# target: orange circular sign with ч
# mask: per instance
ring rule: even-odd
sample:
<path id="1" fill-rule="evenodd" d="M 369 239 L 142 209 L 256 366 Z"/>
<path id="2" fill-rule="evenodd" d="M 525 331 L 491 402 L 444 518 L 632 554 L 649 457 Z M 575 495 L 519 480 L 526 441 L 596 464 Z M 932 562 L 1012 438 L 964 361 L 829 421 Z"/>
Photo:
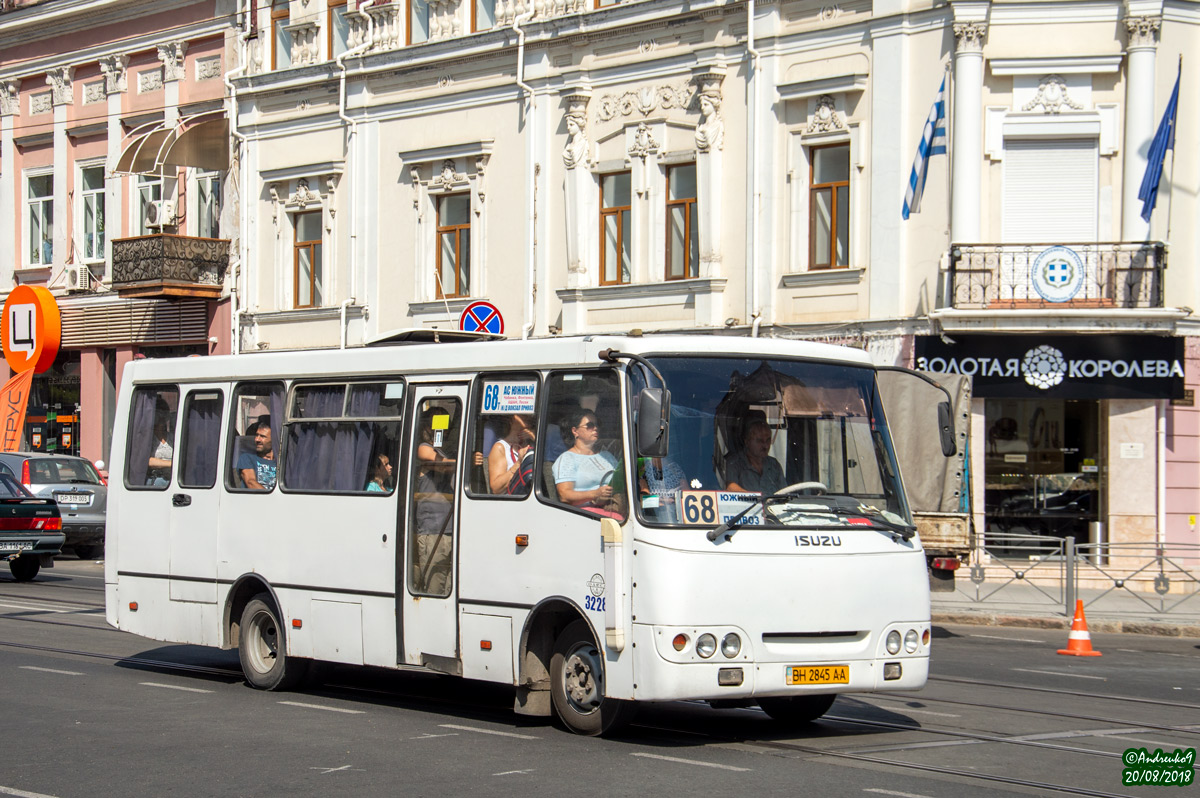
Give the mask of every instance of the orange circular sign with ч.
<path id="1" fill-rule="evenodd" d="M 44 372 L 52 366 L 59 350 L 61 341 L 61 317 L 59 308 L 53 295 L 46 289 L 39 286 L 19 285 L 11 291 L 4 305 L 0 334 L 3 340 L 3 349 L 5 360 L 14 372 L 32 371 L 36 373 Z"/>

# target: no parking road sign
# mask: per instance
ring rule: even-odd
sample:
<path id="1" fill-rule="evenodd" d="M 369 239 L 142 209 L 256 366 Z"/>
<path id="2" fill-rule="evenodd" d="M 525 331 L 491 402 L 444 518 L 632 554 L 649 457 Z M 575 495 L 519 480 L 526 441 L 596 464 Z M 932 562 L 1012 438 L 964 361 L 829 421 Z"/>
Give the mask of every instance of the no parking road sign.
<path id="1" fill-rule="evenodd" d="M 472 303 L 465 308 L 460 317 L 460 330 L 467 332 L 482 332 L 498 335 L 502 335 L 504 331 L 504 322 L 500 311 L 491 303 L 484 301 L 478 301 Z"/>

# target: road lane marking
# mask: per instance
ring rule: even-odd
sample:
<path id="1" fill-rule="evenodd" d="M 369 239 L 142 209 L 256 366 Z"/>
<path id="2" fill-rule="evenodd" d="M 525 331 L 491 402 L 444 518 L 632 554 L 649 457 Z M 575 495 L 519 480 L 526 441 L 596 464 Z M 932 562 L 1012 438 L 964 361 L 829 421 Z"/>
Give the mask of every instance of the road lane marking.
<path id="1" fill-rule="evenodd" d="M 1161 748 L 1164 750 L 1169 750 L 1180 747 L 1179 743 L 1175 742 L 1166 742 L 1122 735 L 1111 735 L 1107 734 L 1101 735 L 1096 736 L 1102 736 L 1106 739 L 1122 740 L 1126 741 L 1139 743 L 1147 747 L 1153 745 Z"/>
<path id="2" fill-rule="evenodd" d="M 1016 642 L 1021 642 L 1041 644 L 1045 643 L 1046 641 L 1031 639 L 1002 636 L 979 634 L 968 634 L 969 637 Z"/>
<path id="3" fill-rule="evenodd" d="M 72 671 L 48 668 L 33 666 L 18 666 L 22 669 L 41 672 L 65 675 L 79 676 L 84 675 L 82 672 L 76 672 Z"/>
<path id="4" fill-rule="evenodd" d="M 1107 681 L 1106 677 L 1050 671 L 1018 668 L 1012 668 L 1013 671 L 1051 675 L 1075 678 L 1098 680 Z"/>
<path id="5" fill-rule="evenodd" d="M 347 714 L 365 714 L 365 711 L 356 710 L 292 701 L 280 701 L 279 704 L 304 708 L 308 708 Z"/>
<path id="6" fill-rule="evenodd" d="M 957 714 L 948 713 L 904 707 L 903 709 L 887 710 L 896 712 L 899 714 L 905 714 L 909 713 L 922 714 L 940 717 L 955 718 L 962 717 Z"/>
<path id="7" fill-rule="evenodd" d="M 346 765 L 332 768 L 328 767 L 311 767 L 308 769 L 321 771 L 321 775 L 325 775 L 338 772 L 351 771 L 365 772 L 365 769 L 355 768 L 351 765 Z"/>
<path id="8" fill-rule="evenodd" d="M 211 693 L 215 691 L 205 689 L 166 684 L 162 683 L 145 682 L 141 682 L 140 685 L 145 686 L 182 691 L 198 693 Z"/>
<path id="9" fill-rule="evenodd" d="M 893 796 L 897 796 L 899 798 L 929 798 L 931 797 L 921 794 L 917 794 L 878 788 L 864 788 L 864 792 Z"/>
<path id="10" fill-rule="evenodd" d="M 56 798 L 55 796 L 39 793 L 30 792 L 17 789 L 0 786 L 0 794 L 14 796 L 18 798 Z"/>
<path id="11" fill-rule="evenodd" d="M 5 602 L 0 602 L 0 607 L 3 607 L 27 611 L 43 612 L 66 613 L 74 612 L 76 610 L 66 609 L 55 609 L 42 606 L 33 606 L 9 603 Z"/>
<path id="12" fill-rule="evenodd" d="M 452 724 L 440 724 L 439 727 L 444 728 L 481 733 L 491 735 L 534 740 L 539 738 L 535 736 L 509 732 Z"/>
<path id="13" fill-rule="evenodd" d="M 521 774 L 526 774 L 530 773 L 535 772 L 532 768 L 528 770 L 516 770 L 497 773 L 492 774 L 492 776 L 501 776 Z"/>
<path id="14" fill-rule="evenodd" d="M 749 772 L 750 768 L 745 768 L 709 762 L 646 753 L 636 752 L 631 754 L 632 756 L 672 762 L 727 770 L 739 772 Z"/>

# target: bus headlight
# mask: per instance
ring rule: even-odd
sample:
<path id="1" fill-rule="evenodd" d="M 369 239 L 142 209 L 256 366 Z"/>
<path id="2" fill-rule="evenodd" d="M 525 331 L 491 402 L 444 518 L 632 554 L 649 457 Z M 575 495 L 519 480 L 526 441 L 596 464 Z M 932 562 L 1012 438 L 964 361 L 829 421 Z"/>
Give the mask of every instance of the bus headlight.
<path id="1" fill-rule="evenodd" d="M 898 653 L 901 647 L 901 636 L 899 632 L 895 630 L 891 630 L 886 637 L 886 649 L 888 653 L 894 655 Z"/>
<path id="2" fill-rule="evenodd" d="M 706 633 L 697 638 L 696 644 L 696 653 L 701 657 L 706 659 L 711 657 L 715 653 L 717 644 L 716 639 L 712 634 Z"/>
<path id="3" fill-rule="evenodd" d="M 918 647 L 919 637 L 917 631 L 909 629 L 907 632 L 904 639 L 904 644 L 906 652 L 911 654 L 916 652 Z"/>
<path id="4" fill-rule="evenodd" d="M 740 637 L 735 633 L 729 633 L 722 639 L 721 650 L 723 655 L 727 658 L 734 658 L 740 653 L 741 645 Z"/>

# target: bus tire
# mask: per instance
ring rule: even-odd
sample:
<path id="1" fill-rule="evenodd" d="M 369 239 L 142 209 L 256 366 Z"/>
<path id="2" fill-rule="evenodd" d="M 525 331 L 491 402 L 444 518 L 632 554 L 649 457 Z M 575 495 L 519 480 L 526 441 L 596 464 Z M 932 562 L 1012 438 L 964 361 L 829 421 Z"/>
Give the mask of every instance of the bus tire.
<path id="1" fill-rule="evenodd" d="M 10 569 L 14 579 L 19 582 L 25 582 L 33 580 L 39 572 L 41 565 L 40 560 L 35 556 L 23 555 L 9 561 Z"/>
<path id="2" fill-rule="evenodd" d="M 804 695 L 788 697 L 765 697 L 758 699 L 759 705 L 768 716 L 777 721 L 791 725 L 798 725 L 815 721 L 828 711 L 836 699 L 835 693 L 826 695 Z"/>
<path id="3" fill-rule="evenodd" d="M 633 715 L 633 703 L 604 697 L 604 656 L 594 641 L 589 624 L 582 620 L 576 620 L 568 625 L 557 637 L 550 665 L 552 703 L 558 716 L 568 730 L 581 735 L 594 736 L 613 731 L 630 721 Z"/>
<path id="4" fill-rule="evenodd" d="M 288 656 L 286 649 L 286 634 L 278 612 L 275 608 L 268 594 L 262 593 L 251 599 L 243 610 L 239 632 L 239 660 L 247 682 L 254 688 L 272 691 L 286 691 L 298 686 L 306 675 L 308 660 Z"/>

